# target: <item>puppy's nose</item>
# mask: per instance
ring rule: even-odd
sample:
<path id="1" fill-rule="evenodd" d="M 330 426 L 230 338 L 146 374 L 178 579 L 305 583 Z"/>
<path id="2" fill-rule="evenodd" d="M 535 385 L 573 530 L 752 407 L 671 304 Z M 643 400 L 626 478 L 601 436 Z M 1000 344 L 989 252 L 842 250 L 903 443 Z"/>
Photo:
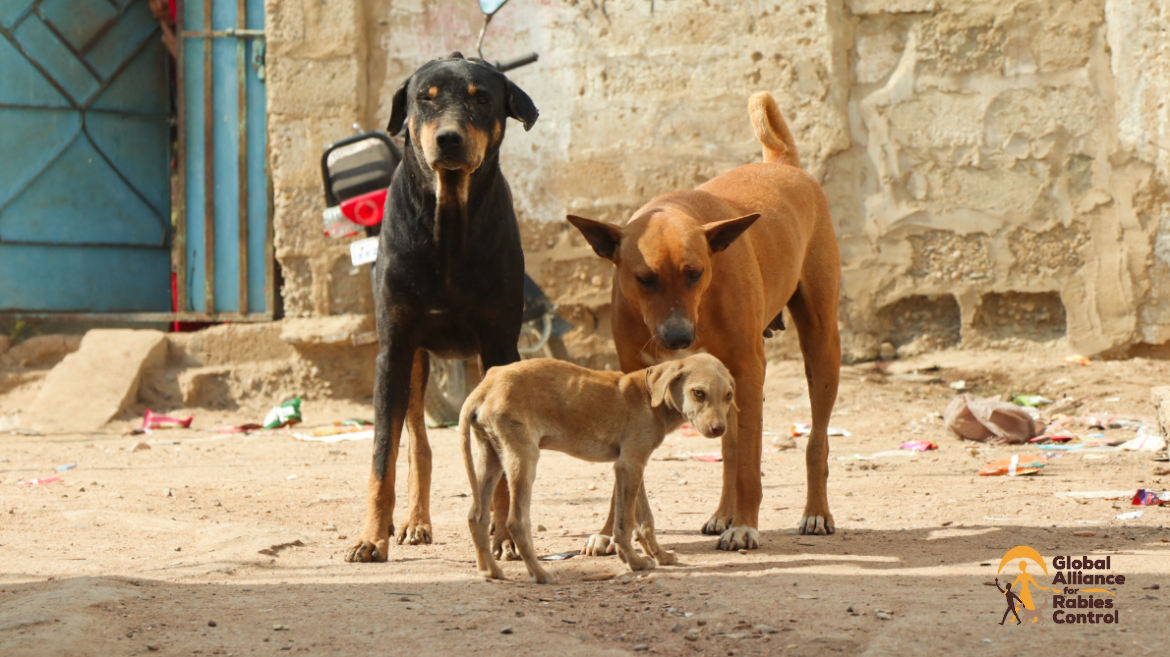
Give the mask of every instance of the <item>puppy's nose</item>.
<path id="1" fill-rule="evenodd" d="M 661 325 L 660 330 L 660 337 L 664 346 L 671 350 L 679 350 L 688 348 L 694 342 L 694 335 L 693 328 L 688 321 L 677 319 L 670 319 Z"/>
<path id="2" fill-rule="evenodd" d="M 721 437 L 726 431 L 726 425 L 712 425 L 709 429 L 713 437 Z"/>
<path id="3" fill-rule="evenodd" d="M 463 144 L 463 136 L 458 132 L 451 130 L 440 132 L 435 137 L 436 141 L 440 148 L 445 150 L 450 149 L 457 148 Z"/>

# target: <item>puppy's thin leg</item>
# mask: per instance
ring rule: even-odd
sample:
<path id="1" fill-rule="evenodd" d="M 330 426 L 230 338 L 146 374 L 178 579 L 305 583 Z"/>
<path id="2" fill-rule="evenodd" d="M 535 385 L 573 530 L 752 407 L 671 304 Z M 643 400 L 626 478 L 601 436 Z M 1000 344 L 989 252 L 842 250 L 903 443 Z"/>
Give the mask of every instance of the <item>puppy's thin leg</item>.
<path id="1" fill-rule="evenodd" d="M 490 549 L 489 523 L 490 517 L 490 502 L 495 487 L 499 484 L 503 470 L 500 460 L 490 443 L 479 431 L 473 429 L 478 449 L 474 464 L 475 479 L 472 483 L 473 505 L 468 517 L 468 521 L 476 551 L 477 567 L 480 576 L 503 580 L 504 575 L 494 558 Z"/>
<path id="2" fill-rule="evenodd" d="M 514 450 L 503 455 L 511 496 L 511 501 L 507 527 L 535 583 L 542 584 L 555 583 L 557 579 L 542 567 L 536 555 L 532 541 L 530 512 L 532 488 L 536 473 L 536 468 L 540 453 L 539 448 L 522 435 L 500 436 L 501 442 L 510 444 Z M 522 434 L 524 428 L 520 428 L 515 434 Z"/>
<path id="3" fill-rule="evenodd" d="M 615 464 L 615 491 L 614 502 L 615 516 L 613 537 L 619 557 L 634 571 L 650 569 L 655 567 L 654 560 L 637 555 L 632 548 L 631 535 L 635 521 L 635 511 L 642 482 L 642 474 L 646 461 L 637 462 L 633 456 L 623 454 Z"/>
<path id="4" fill-rule="evenodd" d="M 803 279 L 788 306 L 797 327 L 804 359 L 812 412 L 812 426 L 806 451 L 806 464 L 808 488 L 806 507 L 798 528 L 801 534 L 832 534 L 836 530 L 827 499 L 828 455 L 829 448 L 827 430 L 838 389 L 840 362 L 840 340 L 837 325 L 837 291 L 835 274 L 822 277 L 810 277 L 807 283 Z"/>
<path id="5" fill-rule="evenodd" d="M 676 563 L 676 558 L 674 552 L 668 552 L 659 545 L 656 539 L 653 515 L 648 500 L 643 480 L 638 492 L 636 511 L 636 536 L 646 554 L 652 556 L 661 565 L 670 565 Z"/>
<path id="6" fill-rule="evenodd" d="M 429 513 L 429 497 L 431 484 L 432 456 L 427 436 L 424 411 L 425 405 L 425 393 L 429 376 L 429 353 L 423 349 L 418 349 L 415 353 L 411 376 L 411 389 L 406 424 L 410 440 L 408 488 L 409 510 L 408 520 L 401 528 L 397 536 L 397 544 L 407 543 L 414 545 L 432 543 L 432 531 Z"/>
<path id="7" fill-rule="evenodd" d="M 492 521 L 491 525 L 492 541 L 492 553 L 497 558 L 503 558 L 509 561 L 520 560 L 520 556 L 517 552 L 515 543 L 507 528 L 507 520 L 510 504 L 508 483 L 505 479 L 501 479 L 495 490 L 492 500 Z"/>

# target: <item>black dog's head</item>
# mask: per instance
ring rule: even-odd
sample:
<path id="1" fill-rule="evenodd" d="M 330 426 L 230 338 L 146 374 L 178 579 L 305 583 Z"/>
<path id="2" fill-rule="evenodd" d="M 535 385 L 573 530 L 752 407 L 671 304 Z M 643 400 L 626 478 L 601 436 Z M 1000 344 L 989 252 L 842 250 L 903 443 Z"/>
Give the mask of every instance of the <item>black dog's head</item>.
<path id="1" fill-rule="evenodd" d="M 431 61 L 420 68 L 398 88 L 394 96 L 388 132 L 394 136 L 407 124 L 411 141 L 422 162 L 432 170 L 458 170 L 468 173 L 476 171 L 489 153 L 498 148 L 504 136 L 506 118 L 511 117 L 522 122 L 527 131 L 538 118 L 538 111 L 527 94 L 489 64 L 477 59 L 467 60 L 457 51 L 445 59 Z"/>

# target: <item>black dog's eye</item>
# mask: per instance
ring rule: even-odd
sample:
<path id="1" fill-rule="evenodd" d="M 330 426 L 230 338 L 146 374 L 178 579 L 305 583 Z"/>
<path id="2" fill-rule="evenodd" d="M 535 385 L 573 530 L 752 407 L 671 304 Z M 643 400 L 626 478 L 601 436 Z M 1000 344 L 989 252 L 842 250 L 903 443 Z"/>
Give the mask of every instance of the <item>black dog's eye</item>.
<path id="1" fill-rule="evenodd" d="M 697 389 L 692 389 L 692 395 L 696 401 L 702 401 L 705 397 L 705 392 L 701 390 Z"/>
<path id="2" fill-rule="evenodd" d="M 476 97 L 476 102 L 479 104 L 486 104 L 490 101 L 489 100 L 486 96 L 480 95 Z"/>
<path id="3" fill-rule="evenodd" d="M 701 279 L 703 272 L 702 270 L 691 270 L 686 273 L 686 279 L 688 284 L 693 284 Z"/>

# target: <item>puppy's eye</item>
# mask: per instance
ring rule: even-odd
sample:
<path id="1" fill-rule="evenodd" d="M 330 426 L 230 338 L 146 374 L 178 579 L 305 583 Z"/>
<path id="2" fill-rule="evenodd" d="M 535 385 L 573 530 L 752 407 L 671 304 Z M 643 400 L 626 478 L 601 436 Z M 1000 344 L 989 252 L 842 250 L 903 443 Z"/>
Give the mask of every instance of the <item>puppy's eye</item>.
<path id="1" fill-rule="evenodd" d="M 704 272 L 701 270 L 692 270 L 687 272 L 686 279 L 688 284 L 693 284 L 701 279 Z"/>
<path id="2" fill-rule="evenodd" d="M 727 402 L 731 402 L 733 398 L 733 393 L 729 392 L 726 396 L 726 400 Z"/>
<path id="3" fill-rule="evenodd" d="M 702 401 L 705 397 L 705 392 L 701 390 L 697 389 L 692 389 L 692 395 L 696 401 Z"/>

